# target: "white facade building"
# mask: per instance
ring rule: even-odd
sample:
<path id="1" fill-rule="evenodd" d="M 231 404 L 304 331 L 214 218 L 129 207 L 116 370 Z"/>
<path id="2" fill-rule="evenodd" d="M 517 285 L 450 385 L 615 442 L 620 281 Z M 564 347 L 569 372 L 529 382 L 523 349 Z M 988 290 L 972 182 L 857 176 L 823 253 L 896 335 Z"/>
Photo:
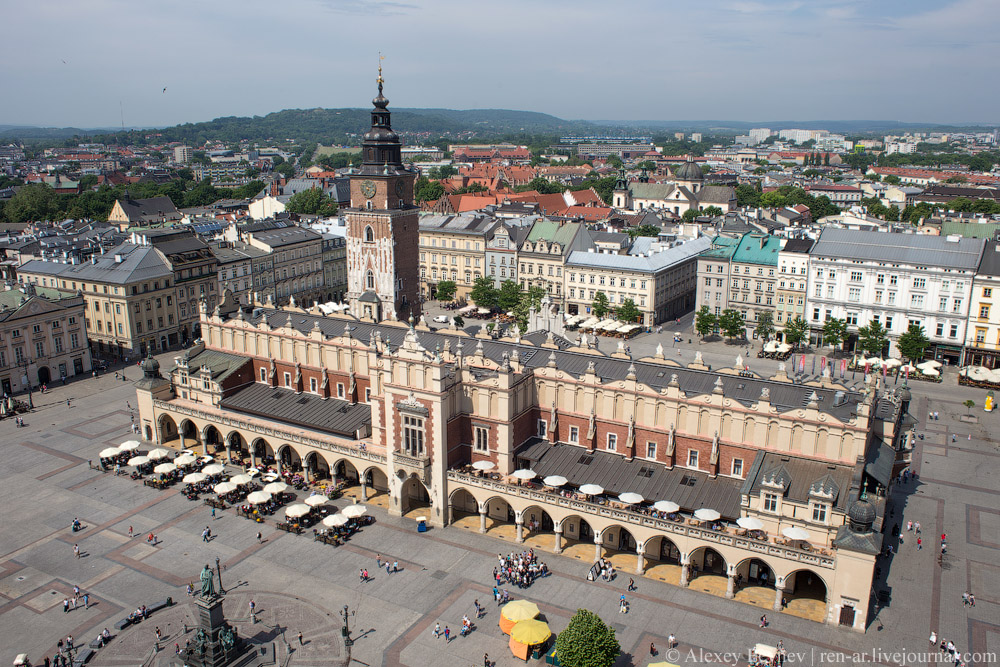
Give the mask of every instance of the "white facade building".
<path id="1" fill-rule="evenodd" d="M 832 317 L 846 319 L 850 336 L 844 348 L 851 350 L 857 339 L 857 329 L 876 319 L 888 330 L 891 356 L 899 356 L 897 340 L 911 322 L 920 323 L 931 342 L 928 355 L 958 363 L 964 342 L 973 282 L 986 240 L 953 236 L 945 237 L 825 228 L 811 251 L 807 297 L 807 321 L 815 332 L 821 330 L 825 321 Z"/>

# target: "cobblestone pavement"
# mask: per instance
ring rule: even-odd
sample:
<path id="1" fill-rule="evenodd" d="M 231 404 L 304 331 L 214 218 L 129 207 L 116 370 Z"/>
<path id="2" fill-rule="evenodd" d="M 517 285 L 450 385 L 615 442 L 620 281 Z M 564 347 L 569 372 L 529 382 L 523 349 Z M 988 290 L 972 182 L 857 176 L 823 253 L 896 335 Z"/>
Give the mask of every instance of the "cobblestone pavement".
<path id="1" fill-rule="evenodd" d="M 290 654 L 290 665 L 332 664 L 339 654 L 339 609 L 350 606 L 354 659 L 363 665 L 456 666 L 480 665 L 486 652 L 501 666 L 516 665 L 497 626 L 498 610 L 492 602 L 488 579 L 497 553 L 512 551 L 515 545 L 456 526 L 417 534 L 413 520 L 389 517 L 381 506 L 369 508 L 378 521 L 338 549 L 265 527 L 262 545 L 254 537 L 258 527 L 226 510 L 213 519 L 208 509 L 172 491 L 159 491 L 87 467 L 101 449 L 129 438 L 130 410 L 135 404 L 133 387 L 106 375 L 34 395 L 36 410 L 24 417 L 28 427 L 18 430 L 10 419 L 0 421 L 0 622 L 0 661 L 25 651 L 37 664 L 67 634 L 84 643 L 139 605 L 171 596 L 179 604 L 120 634 L 91 661 L 96 665 L 138 665 L 151 655 L 154 627 L 161 627 L 171 654 L 194 610 L 184 590 L 204 564 L 220 557 L 227 594 L 225 610 L 242 633 L 275 642 L 280 661 Z M 962 650 L 1000 652 L 1000 523 L 996 418 L 977 408 L 978 424 L 961 421 L 966 397 L 982 404 L 983 392 L 956 386 L 952 375 L 941 385 L 914 383 L 911 413 L 923 438 L 914 454 L 913 469 L 920 474 L 894 500 L 894 517 L 921 522 L 927 547 L 920 551 L 907 533 L 893 561 L 884 561 L 877 587 L 889 591 L 889 602 L 864 635 L 770 611 L 771 628 L 759 630 L 760 608 L 669 584 L 670 576 L 655 571 L 638 581 L 629 615 L 620 615 L 617 603 L 629 577 L 610 583 L 585 581 L 588 564 L 575 558 L 542 554 L 554 573 L 523 593 L 539 604 L 555 632 L 562 630 L 577 607 L 591 608 L 617 629 L 624 653 L 617 665 L 645 666 L 653 660 L 702 665 L 717 651 L 728 665 L 755 643 L 783 641 L 792 661 L 815 666 L 861 652 L 883 651 L 883 659 L 860 663 L 927 664 L 923 658 L 892 655 L 897 651 L 924 651 L 931 631 L 954 641 Z M 455 631 L 477 598 L 488 610 L 471 635 L 446 643 L 430 633 L 437 621 Z M 63 613 L 62 602 L 76 584 L 90 594 L 91 607 Z M 376 553 L 399 561 L 402 572 L 390 576 L 373 567 Z M 656 346 L 655 334 L 631 342 L 635 357 Z M 710 343 L 702 347 L 720 358 L 735 357 L 733 348 Z M 246 616 L 251 597 L 260 611 L 260 624 L 251 627 Z M 154 546 L 128 536 L 130 526 L 138 537 L 154 531 L 162 541 Z M 666 637 L 673 632 L 680 642 L 678 655 L 665 653 Z M 948 533 L 948 553 L 939 564 L 937 536 Z M 961 596 L 967 589 L 976 594 L 977 606 L 964 607 Z M 206 544 L 199 535 L 207 523 L 216 537 Z M 68 530 L 74 516 L 87 526 L 78 534 Z M 368 567 L 374 579 L 362 584 L 357 574 Z M 662 652 L 652 660 L 648 654 L 651 641 Z M 73 544 L 80 544 L 82 558 L 74 558 Z M 931 411 L 940 411 L 940 420 L 928 420 Z"/>

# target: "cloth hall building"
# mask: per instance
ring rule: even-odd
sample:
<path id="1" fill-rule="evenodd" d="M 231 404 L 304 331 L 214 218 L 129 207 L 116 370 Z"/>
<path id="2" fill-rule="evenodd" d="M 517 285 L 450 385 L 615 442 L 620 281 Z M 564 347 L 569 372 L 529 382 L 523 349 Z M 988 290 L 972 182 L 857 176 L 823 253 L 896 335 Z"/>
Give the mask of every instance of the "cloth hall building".
<path id="1" fill-rule="evenodd" d="M 201 307 L 202 342 L 183 353 L 165 376 L 151 357 L 137 386 L 143 437 L 158 444 L 197 448 L 247 462 L 300 470 L 310 479 L 331 477 L 357 485 L 359 500 L 384 503 L 392 515 L 425 516 L 433 526 L 463 526 L 590 562 L 603 555 L 639 574 L 655 570 L 682 587 L 694 581 L 717 582 L 720 595 L 740 600 L 754 594 L 815 620 L 865 630 L 875 560 L 881 549 L 882 511 L 903 439 L 899 425 L 910 396 L 904 387 L 891 394 L 875 383 L 859 394 L 824 380 L 811 385 L 793 384 L 784 372 L 764 379 L 739 368 L 712 372 L 698 360 L 684 367 L 661 354 L 633 361 L 623 349 L 609 357 L 587 345 L 559 346 L 551 335 L 504 332 L 498 338 L 454 329 L 431 330 L 421 319 L 407 324 L 392 318 L 329 316 L 299 308 L 244 308 L 227 298 L 211 312 Z M 404 304 L 398 293 L 377 293 L 384 314 Z M 388 234 L 396 212 L 386 210 L 379 229 Z M 348 265 L 364 242 L 348 238 Z M 579 486 L 600 484 L 604 493 L 584 495 Z M 538 476 L 526 481 L 511 474 L 528 468 Z M 565 485 L 545 486 L 549 476 L 566 477 Z M 641 494 L 639 503 L 617 498 L 622 493 Z"/>

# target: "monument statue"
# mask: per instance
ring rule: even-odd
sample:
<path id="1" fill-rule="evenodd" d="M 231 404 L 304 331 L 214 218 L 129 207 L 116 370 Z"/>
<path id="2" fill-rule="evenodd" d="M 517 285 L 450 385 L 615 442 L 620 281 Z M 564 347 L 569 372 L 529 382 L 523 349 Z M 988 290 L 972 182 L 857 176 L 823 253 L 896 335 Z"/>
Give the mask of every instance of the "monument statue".
<path id="1" fill-rule="evenodd" d="M 206 564 L 200 574 L 201 588 L 201 595 L 205 598 L 212 598 L 217 596 L 214 584 L 214 575 L 208 564 Z"/>

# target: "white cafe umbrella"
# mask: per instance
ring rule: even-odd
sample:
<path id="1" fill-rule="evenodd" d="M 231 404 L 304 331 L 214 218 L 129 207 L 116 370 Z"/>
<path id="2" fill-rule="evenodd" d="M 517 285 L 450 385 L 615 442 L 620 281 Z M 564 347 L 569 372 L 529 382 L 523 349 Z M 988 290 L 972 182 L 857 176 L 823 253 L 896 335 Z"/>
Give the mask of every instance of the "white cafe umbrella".
<path id="1" fill-rule="evenodd" d="M 161 448 L 157 448 L 150 451 L 147 455 L 151 460 L 161 460 L 165 458 L 169 455 L 169 451 L 165 449 Z"/>
<path id="2" fill-rule="evenodd" d="M 902 362 L 899 359 L 892 358 L 885 360 L 884 365 L 888 368 L 893 368 L 901 366 Z"/>
<path id="3" fill-rule="evenodd" d="M 929 360 L 916 364 L 918 368 L 926 366 L 937 368 L 941 367 L 942 365 L 941 363 L 935 360 Z"/>
<path id="4" fill-rule="evenodd" d="M 214 457 L 210 455 L 203 455 L 196 458 L 205 464 L 210 463 L 214 461 Z M 194 456 L 194 452 L 190 452 L 192 453 L 188 454 Z"/>
<path id="5" fill-rule="evenodd" d="M 305 504 L 309 505 L 310 507 L 314 507 L 325 504 L 330 500 L 327 496 L 319 494 L 308 497 L 305 501 Z"/>
<path id="6" fill-rule="evenodd" d="M 220 464 L 211 464 L 204 467 L 202 472 L 208 475 L 213 475 L 220 474 L 224 472 L 224 466 Z"/>
<path id="7" fill-rule="evenodd" d="M 251 483 L 252 479 L 249 475 L 243 474 L 239 474 L 230 478 L 230 482 L 234 484 L 241 485 Z"/>
<path id="8" fill-rule="evenodd" d="M 786 343 L 782 343 L 777 346 L 777 352 L 781 354 L 788 352 L 792 349 L 792 346 Z"/>
<path id="9" fill-rule="evenodd" d="M 939 376 L 940 372 L 934 368 L 930 367 L 925 367 L 919 369 L 922 374 L 928 376 Z"/>
<path id="10" fill-rule="evenodd" d="M 715 521 L 719 519 L 721 515 L 718 511 L 708 508 L 703 508 L 698 510 L 694 514 L 695 518 L 701 521 Z"/>
<path id="11" fill-rule="evenodd" d="M 518 479 L 525 480 L 529 480 L 535 477 L 536 473 L 529 469 L 520 469 L 513 472 L 512 476 Z"/>
<path id="12" fill-rule="evenodd" d="M 658 501 L 653 504 L 653 508 L 657 511 L 669 513 L 675 512 L 679 510 L 679 505 L 671 501 Z"/>
<path id="13" fill-rule="evenodd" d="M 543 479 L 543 485 L 551 487 L 559 487 L 565 485 L 568 481 L 565 477 L 558 475 L 551 475 Z"/>
<path id="14" fill-rule="evenodd" d="M 279 475 L 275 472 L 268 472 L 262 476 L 262 480 L 266 482 L 273 482 L 279 479 Z"/>
<path id="15" fill-rule="evenodd" d="M 800 527 L 794 526 L 789 526 L 782 529 L 782 535 L 793 540 L 808 540 L 810 537 L 810 533 L 806 530 Z"/>
<path id="16" fill-rule="evenodd" d="M 271 494 L 264 491 L 257 491 L 250 493 L 247 497 L 247 501 L 251 504 L 255 505 L 262 504 L 268 502 L 271 498 Z"/>
<path id="17" fill-rule="evenodd" d="M 233 491 L 237 489 L 237 485 L 227 482 L 216 484 L 213 488 L 214 492 L 219 495 L 224 495 Z"/>
<path id="18" fill-rule="evenodd" d="M 480 460 L 472 464 L 472 467 L 477 470 L 484 471 L 491 470 L 497 466 L 494 462 L 486 460 Z"/>
<path id="19" fill-rule="evenodd" d="M 322 521 L 322 525 L 329 527 L 338 527 L 348 524 L 349 518 L 339 512 L 335 514 L 325 517 Z"/>
<path id="20" fill-rule="evenodd" d="M 182 481 L 187 484 L 191 484 L 203 482 L 208 477 L 204 473 L 196 472 L 185 475 Z"/>
<path id="21" fill-rule="evenodd" d="M 196 456 L 190 455 L 182 455 L 175 458 L 174 461 L 175 465 L 184 466 L 194 464 L 197 460 Z"/>
<path id="22" fill-rule="evenodd" d="M 367 512 L 367 508 L 363 505 L 349 505 L 343 509 L 341 513 L 345 516 L 351 518 L 355 518 L 359 517 L 363 515 Z"/>
<path id="23" fill-rule="evenodd" d="M 168 473 L 177 470 L 177 463 L 162 463 L 159 465 L 152 469 L 158 475 L 164 475 Z"/>
<path id="24" fill-rule="evenodd" d="M 264 491 L 272 494 L 276 494 L 284 492 L 290 488 L 289 485 L 283 482 L 276 481 L 266 484 L 263 488 Z"/>
<path id="25" fill-rule="evenodd" d="M 579 487 L 579 492 L 588 495 L 600 495 L 604 493 L 604 489 L 602 486 L 595 484 L 585 484 Z"/>
<path id="26" fill-rule="evenodd" d="M 102 450 L 99 455 L 100 458 L 108 458 L 116 456 L 123 452 L 118 448 L 114 447 L 110 447 Z"/>
<path id="27" fill-rule="evenodd" d="M 258 476 L 262 473 L 261 472 L 258 468 L 249 468 L 245 473 L 252 477 Z"/>
<path id="28" fill-rule="evenodd" d="M 744 529 L 751 530 L 759 530 L 763 528 L 763 523 L 755 517 L 740 517 L 737 521 L 738 526 Z"/>
<path id="29" fill-rule="evenodd" d="M 777 351 L 778 343 L 775 341 L 769 341 L 764 345 L 763 350 L 769 353 Z"/>
<path id="30" fill-rule="evenodd" d="M 127 465 L 132 466 L 141 466 L 146 464 L 150 462 L 150 459 L 146 456 L 136 456 L 131 458 L 127 461 Z"/>
<path id="31" fill-rule="evenodd" d="M 138 449 L 141 445 L 138 441 L 134 440 L 130 440 L 123 443 L 117 448 L 121 451 L 134 451 Z"/>
<path id="32" fill-rule="evenodd" d="M 289 506 L 285 511 L 285 516 L 288 518 L 298 518 L 304 516 L 310 512 L 312 508 L 307 505 L 300 503 Z"/>
<path id="33" fill-rule="evenodd" d="M 905 364 L 907 365 L 903 365 L 900 369 L 900 372 L 905 373 L 911 373 L 916 372 L 917 368 L 909 364 Z"/>
<path id="34" fill-rule="evenodd" d="M 644 498 L 643 496 L 637 493 L 629 492 L 619 494 L 618 499 L 622 502 L 629 505 L 636 504 L 643 502 Z"/>
<path id="35" fill-rule="evenodd" d="M 865 360 L 867 364 L 873 366 L 880 366 L 883 362 L 881 358 L 877 357 L 871 357 Z"/>

